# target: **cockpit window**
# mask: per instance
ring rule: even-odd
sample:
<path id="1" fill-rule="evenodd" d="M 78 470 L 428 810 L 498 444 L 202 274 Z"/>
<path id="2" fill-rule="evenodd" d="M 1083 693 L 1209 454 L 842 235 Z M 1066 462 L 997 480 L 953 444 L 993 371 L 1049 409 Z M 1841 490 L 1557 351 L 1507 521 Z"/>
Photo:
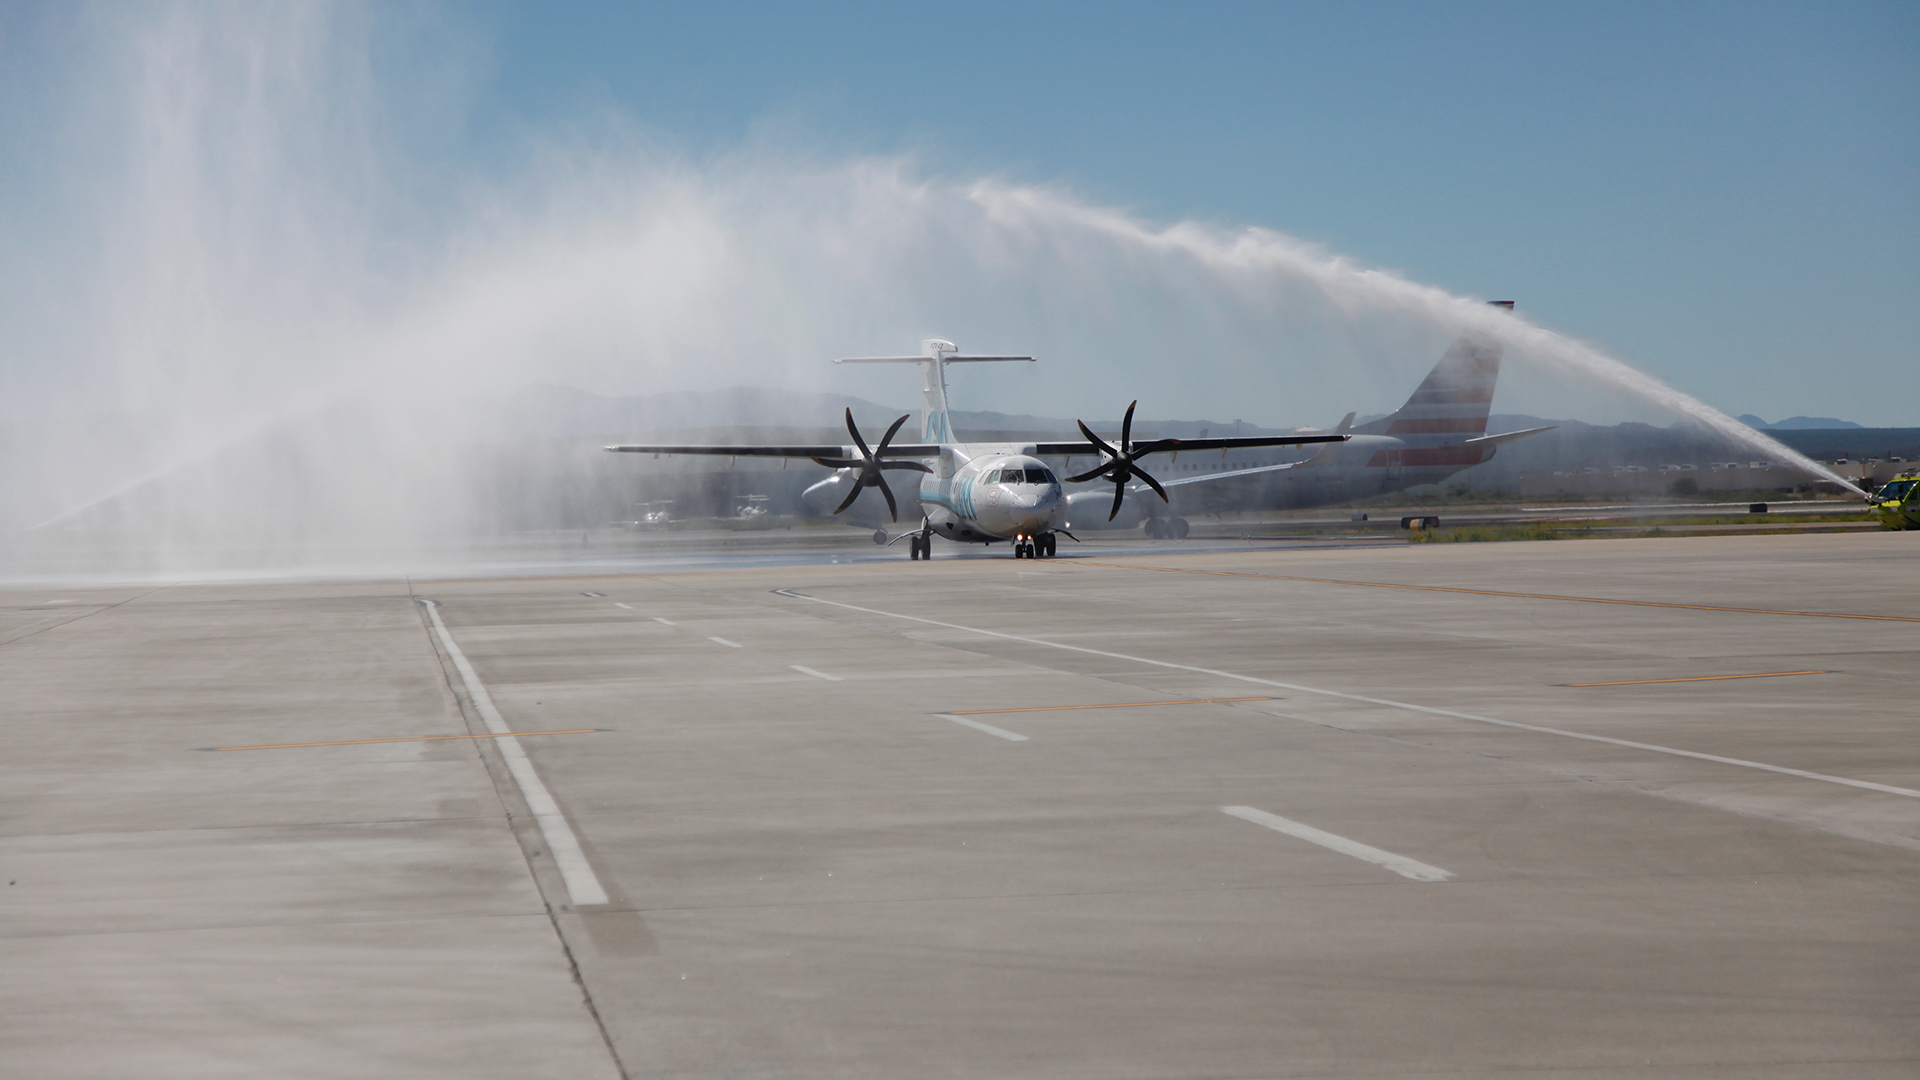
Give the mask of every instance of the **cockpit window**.
<path id="1" fill-rule="evenodd" d="M 1049 484 L 1054 482 L 1054 478 L 1050 471 L 1044 468 L 1026 468 L 1025 473 L 1025 479 L 1027 483 L 1040 484 Z"/>

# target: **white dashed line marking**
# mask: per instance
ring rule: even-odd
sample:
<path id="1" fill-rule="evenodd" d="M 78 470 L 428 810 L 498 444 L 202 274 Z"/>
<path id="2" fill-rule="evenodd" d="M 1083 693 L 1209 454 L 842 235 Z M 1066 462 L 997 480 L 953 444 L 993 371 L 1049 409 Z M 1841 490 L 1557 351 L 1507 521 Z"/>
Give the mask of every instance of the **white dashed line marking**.
<path id="1" fill-rule="evenodd" d="M 658 617 L 653 617 L 653 621 L 668 626 L 677 626 L 678 624 L 666 619 Z"/>
<path id="2" fill-rule="evenodd" d="M 1029 741 L 1029 737 L 970 719 L 966 717 L 947 713 L 936 713 L 935 716 L 1006 740 L 1018 742 Z"/>
<path id="3" fill-rule="evenodd" d="M 614 606 L 627 610 L 634 610 L 631 606 L 624 603 L 615 602 Z"/>
<path id="4" fill-rule="evenodd" d="M 805 666 L 794 664 L 790 668 L 804 674 L 828 681 L 843 681 L 842 677 L 827 674 Z"/>
<path id="5" fill-rule="evenodd" d="M 1415 881 L 1436 882 L 1447 880 L 1455 876 L 1450 872 L 1251 807 L 1230 806 L 1221 808 L 1224 813 L 1385 868 Z"/>
<path id="6" fill-rule="evenodd" d="M 1920 799 L 1920 790 L 1912 789 L 1688 750 L 1532 724 L 1358 694 L 1348 693 L 1196 666 L 1136 656 L 869 608 L 812 596 L 780 588 L 775 594 L 850 610 L 1087 655 L 1098 656 L 1168 669 L 1193 672 L 1247 683 L 1426 714 L 1693 759 Z"/>
<path id="7" fill-rule="evenodd" d="M 709 636 L 708 640 L 727 647 L 736 648 L 743 648 L 740 644 L 721 637 L 713 636 Z"/>

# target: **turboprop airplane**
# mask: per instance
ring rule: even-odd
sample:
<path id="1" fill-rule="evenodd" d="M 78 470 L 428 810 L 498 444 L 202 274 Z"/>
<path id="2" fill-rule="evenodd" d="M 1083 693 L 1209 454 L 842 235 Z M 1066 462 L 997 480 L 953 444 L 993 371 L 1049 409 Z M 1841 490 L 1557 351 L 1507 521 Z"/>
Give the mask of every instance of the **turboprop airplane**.
<path id="1" fill-rule="evenodd" d="M 840 515 L 854 507 L 866 489 L 879 489 L 891 521 L 899 520 L 899 506 L 884 473 L 894 470 L 922 473 L 917 494 L 923 518 L 918 532 L 910 534 L 910 559 L 930 559 L 933 535 L 960 542 L 1010 542 L 1016 559 L 1050 557 L 1056 553 L 1057 533 L 1069 533 L 1070 500 L 1063 494 L 1062 481 L 1040 458 L 1097 458 L 1092 468 L 1064 480 L 1068 483 L 1103 480 L 1113 485 L 1108 520 L 1118 518 L 1130 490 L 1139 498 L 1148 490 L 1165 502 L 1168 492 L 1139 462 L 1150 455 L 1213 450 L 1226 451 L 1348 441 L 1346 433 L 1133 441 L 1131 431 L 1136 402 L 1127 408 L 1116 445 L 1097 436 L 1084 422 L 1078 423 L 1085 441 L 1010 443 L 955 442 L 949 420 L 945 368 L 953 363 L 1034 362 L 1031 356 L 963 356 L 953 343 L 936 339 L 923 342 L 921 355 L 840 359 L 835 363 L 878 364 L 912 363 L 921 366 L 924 409 L 919 443 L 896 445 L 891 442 L 909 416 L 897 418 L 874 448 L 868 445 L 847 409 L 845 421 L 854 445 L 618 445 L 605 448 L 611 452 L 807 458 L 836 471 L 802 494 L 808 505 Z M 889 543 L 885 528 L 876 528 L 875 542 Z M 853 520 L 872 520 L 873 500 L 867 499 L 868 511 Z M 1081 506 L 1083 516 L 1093 514 L 1092 506 Z"/>

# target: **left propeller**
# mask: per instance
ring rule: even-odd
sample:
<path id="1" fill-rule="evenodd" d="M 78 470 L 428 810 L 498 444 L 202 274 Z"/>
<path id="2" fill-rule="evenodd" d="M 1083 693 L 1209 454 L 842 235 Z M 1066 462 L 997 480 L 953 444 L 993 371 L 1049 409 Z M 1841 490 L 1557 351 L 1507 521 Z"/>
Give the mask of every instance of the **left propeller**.
<path id="1" fill-rule="evenodd" d="M 846 425 L 860 453 L 861 458 L 813 458 L 817 463 L 832 468 L 857 468 L 861 470 L 851 491 L 833 512 L 836 516 L 852 505 L 864 488 L 877 487 L 884 497 L 894 521 L 898 522 L 898 509 L 895 497 L 884 478 L 884 470 L 904 470 L 931 473 L 933 469 L 922 463 L 902 460 L 886 461 L 881 459 L 892 439 L 909 417 L 904 414 L 892 424 L 874 449 L 870 449 L 858 429 L 848 408 L 846 412 Z"/>
<path id="2" fill-rule="evenodd" d="M 1084 436 L 1107 456 L 1107 460 L 1094 469 L 1070 478 L 1068 482 L 1082 482 L 1103 476 L 1108 477 L 1115 485 L 1114 499 L 1109 517 L 1110 522 L 1116 517 L 1123 503 L 1127 482 L 1135 476 L 1146 482 L 1164 501 L 1169 501 L 1167 493 L 1160 483 L 1137 465 L 1136 458 L 1159 449 L 1160 443 L 1134 445 L 1130 437 L 1132 421 L 1138 400 L 1129 405 L 1123 419 L 1120 447 L 1116 449 L 1102 440 L 1082 421 L 1076 421 Z"/>

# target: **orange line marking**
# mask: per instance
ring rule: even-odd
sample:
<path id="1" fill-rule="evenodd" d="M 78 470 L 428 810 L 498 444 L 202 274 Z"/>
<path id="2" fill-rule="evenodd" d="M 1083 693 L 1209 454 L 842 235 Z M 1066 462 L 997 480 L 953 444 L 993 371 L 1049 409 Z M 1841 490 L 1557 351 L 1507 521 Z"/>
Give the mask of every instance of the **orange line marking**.
<path id="1" fill-rule="evenodd" d="M 1883 621 L 1920 622 L 1920 617 L 1903 617 L 1772 609 L 1759 609 L 1583 597 L 1548 594 L 1534 594 L 1493 590 L 1314 578 L 1308 577 L 1148 566 L 1135 566 L 1076 560 L 1071 565 L 1221 576 L 1243 577 L 1316 583 L 1480 595 L 1692 610 Z"/>
<path id="2" fill-rule="evenodd" d="M 298 743 L 216 747 L 211 749 L 217 751 L 261 750 L 270 749 L 317 747 L 457 739 L 478 739 L 541 735 L 554 735 L 597 732 L 603 729 L 588 728 L 542 731 L 477 734 L 444 735 Z"/>
<path id="3" fill-rule="evenodd" d="M 1080 705 L 960 711 L 947 709 L 947 715 L 977 715 L 1042 711 L 1057 711 L 1174 705 L 1184 705 L 1272 700 L 1277 700 L 1269 696 L 1223 698 Z"/>
<path id="4" fill-rule="evenodd" d="M 1793 671 L 1694 677 L 1628 680 L 1620 681 L 1561 684 L 1570 687 L 1589 687 L 1709 681 L 1820 674 L 1833 673 L 1826 670 Z"/>

